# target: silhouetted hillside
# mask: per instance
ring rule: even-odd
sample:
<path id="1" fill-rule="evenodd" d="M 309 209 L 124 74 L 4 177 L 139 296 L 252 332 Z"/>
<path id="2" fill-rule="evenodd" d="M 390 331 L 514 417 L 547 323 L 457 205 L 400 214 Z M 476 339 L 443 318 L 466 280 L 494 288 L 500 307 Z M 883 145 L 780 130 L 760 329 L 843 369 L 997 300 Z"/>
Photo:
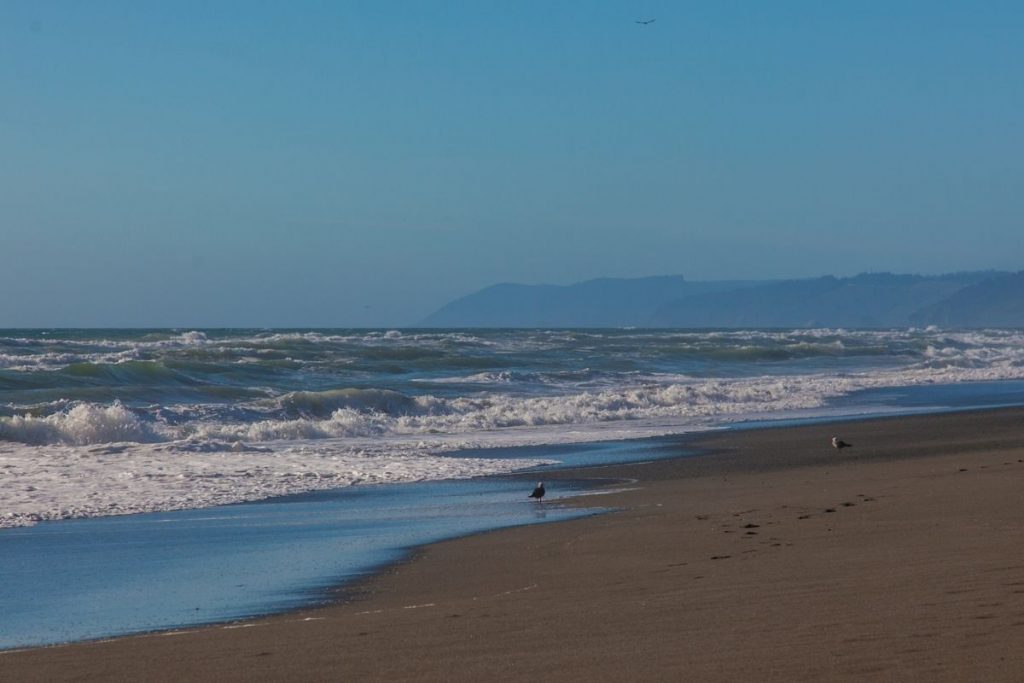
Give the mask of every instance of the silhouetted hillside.
<path id="1" fill-rule="evenodd" d="M 499 284 L 449 303 L 420 323 L 427 327 L 678 327 L 682 328 L 793 327 L 893 327 L 934 324 L 950 326 L 1024 326 L 1024 273 L 1012 274 L 988 271 L 932 276 L 880 274 L 863 274 L 849 278 L 824 277 L 801 280 L 697 282 L 674 276 L 633 279 L 600 279 L 567 286 Z"/>
<path id="2" fill-rule="evenodd" d="M 929 306 L 914 314 L 911 319 L 914 324 L 921 325 L 931 324 L 955 327 L 1024 327 L 1024 271 L 1012 274 L 1002 274 L 989 278 L 958 291 L 942 301 Z"/>
<path id="3" fill-rule="evenodd" d="M 686 296 L 738 288 L 756 283 L 732 282 L 691 282 L 678 275 L 632 279 L 597 279 L 568 286 L 503 284 L 494 285 L 451 302 L 426 318 L 421 324 L 427 327 L 608 327 L 648 325 L 655 311 L 668 302 Z"/>
<path id="4" fill-rule="evenodd" d="M 903 326 L 909 324 L 912 315 L 924 307 L 933 305 L 989 275 L 976 273 L 932 277 L 884 274 L 866 274 L 841 279 L 830 276 L 820 278 L 777 282 L 742 290 L 687 297 L 668 303 L 656 312 L 651 322 L 655 326 L 678 327 L 880 327 Z"/>

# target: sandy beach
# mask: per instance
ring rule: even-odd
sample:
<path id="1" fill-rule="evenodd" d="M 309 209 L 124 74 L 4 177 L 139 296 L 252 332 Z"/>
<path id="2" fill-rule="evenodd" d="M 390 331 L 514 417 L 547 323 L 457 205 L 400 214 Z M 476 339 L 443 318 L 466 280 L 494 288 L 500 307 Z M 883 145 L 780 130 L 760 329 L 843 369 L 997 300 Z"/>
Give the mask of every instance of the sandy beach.
<path id="1" fill-rule="evenodd" d="M 702 455 L 641 464 L 558 472 L 556 477 L 605 479 L 620 492 L 580 499 L 582 505 L 615 506 L 618 512 L 562 523 L 503 530 L 428 546 L 407 561 L 343 593 L 336 605 L 229 625 L 0 654 L 0 681 L 298 681 L 373 680 L 472 681 L 528 678 L 565 681 L 684 680 L 707 681 L 1017 681 L 1024 671 L 1024 516 L 1024 409 L 1008 409 L 718 433 L 679 445 L 702 450 Z M 837 452 L 829 444 L 836 433 L 854 446 Z"/>

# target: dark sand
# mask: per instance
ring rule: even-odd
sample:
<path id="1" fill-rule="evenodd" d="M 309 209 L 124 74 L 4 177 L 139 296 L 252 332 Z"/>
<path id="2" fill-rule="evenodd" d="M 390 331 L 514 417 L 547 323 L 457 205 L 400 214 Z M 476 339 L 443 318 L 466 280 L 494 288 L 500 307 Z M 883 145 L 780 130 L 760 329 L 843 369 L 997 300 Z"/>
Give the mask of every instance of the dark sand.
<path id="1" fill-rule="evenodd" d="M 635 478 L 631 491 L 583 499 L 586 504 L 621 506 L 621 512 L 562 523 L 498 531 L 430 546 L 405 563 L 357 587 L 342 604 L 228 626 L 0 654 L 0 681 L 331 681 L 642 680 L 743 681 L 1024 681 L 1024 412 L 1014 409 L 717 434 L 700 440 L 714 455 L 562 473 L 566 476 Z M 834 432 L 855 446 L 838 453 L 828 445 Z"/>

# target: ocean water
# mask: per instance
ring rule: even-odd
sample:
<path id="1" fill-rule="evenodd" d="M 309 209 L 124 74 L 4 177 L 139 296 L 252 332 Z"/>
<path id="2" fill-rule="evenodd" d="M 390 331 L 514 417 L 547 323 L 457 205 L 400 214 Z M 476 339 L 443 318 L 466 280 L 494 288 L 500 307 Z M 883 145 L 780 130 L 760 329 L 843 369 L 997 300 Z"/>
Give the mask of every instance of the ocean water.
<path id="1" fill-rule="evenodd" d="M 18 527 L 41 521 L 196 508 L 362 484 L 436 481 L 499 474 L 559 461 L 558 449 L 512 449 L 637 438 L 712 429 L 746 421 L 893 412 L 942 407 L 946 397 L 974 392 L 980 405 L 1024 378 L 1024 334 L 1021 330 L 758 330 L 736 331 L 558 330 L 0 330 L 0 527 Z"/>
<path id="2" fill-rule="evenodd" d="M 596 512 L 529 502 L 525 496 L 545 467 L 590 465 L 679 455 L 675 434 L 711 429 L 996 405 L 1024 405 L 1024 333 L 1018 330 L 834 330 L 662 331 L 641 330 L 463 331 L 239 330 L 11 330 L 0 332 L 0 527 L 0 617 L 0 650 L 226 621 L 323 602 L 334 587 L 364 575 L 427 542 L 499 527 L 561 520 Z M 581 484 L 563 481 L 549 488 L 552 499 L 581 493 Z"/>
<path id="3" fill-rule="evenodd" d="M 0 532 L 0 650 L 231 621 L 318 604 L 338 596 L 333 589 L 405 556 L 410 548 L 438 540 L 501 527 L 558 521 L 597 513 L 528 501 L 523 483 L 505 478 L 353 487 L 213 508 L 49 522 Z M 580 490 L 570 482 L 560 482 L 550 490 L 553 498 Z"/>

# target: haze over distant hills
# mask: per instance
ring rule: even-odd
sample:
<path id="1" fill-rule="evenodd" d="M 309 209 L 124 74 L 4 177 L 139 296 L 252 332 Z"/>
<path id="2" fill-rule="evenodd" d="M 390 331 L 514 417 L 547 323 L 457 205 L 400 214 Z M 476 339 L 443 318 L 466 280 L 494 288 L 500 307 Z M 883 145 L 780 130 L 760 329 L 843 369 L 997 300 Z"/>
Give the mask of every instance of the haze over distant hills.
<path id="1" fill-rule="evenodd" d="M 496 284 L 451 302 L 421 321 L 423 327 L 663 327 L 678 328 L 803 327 L 889 327 L 937 325 L 957 327 L 1024 326 L 1024 272 L 977 271 L 933 276 L 869 273 L 846 278 L 830 277 L 769 281 L 690 281 L 678 275 L 632 279 L 598 279 L 566 286 L 546 285 Z"/>

